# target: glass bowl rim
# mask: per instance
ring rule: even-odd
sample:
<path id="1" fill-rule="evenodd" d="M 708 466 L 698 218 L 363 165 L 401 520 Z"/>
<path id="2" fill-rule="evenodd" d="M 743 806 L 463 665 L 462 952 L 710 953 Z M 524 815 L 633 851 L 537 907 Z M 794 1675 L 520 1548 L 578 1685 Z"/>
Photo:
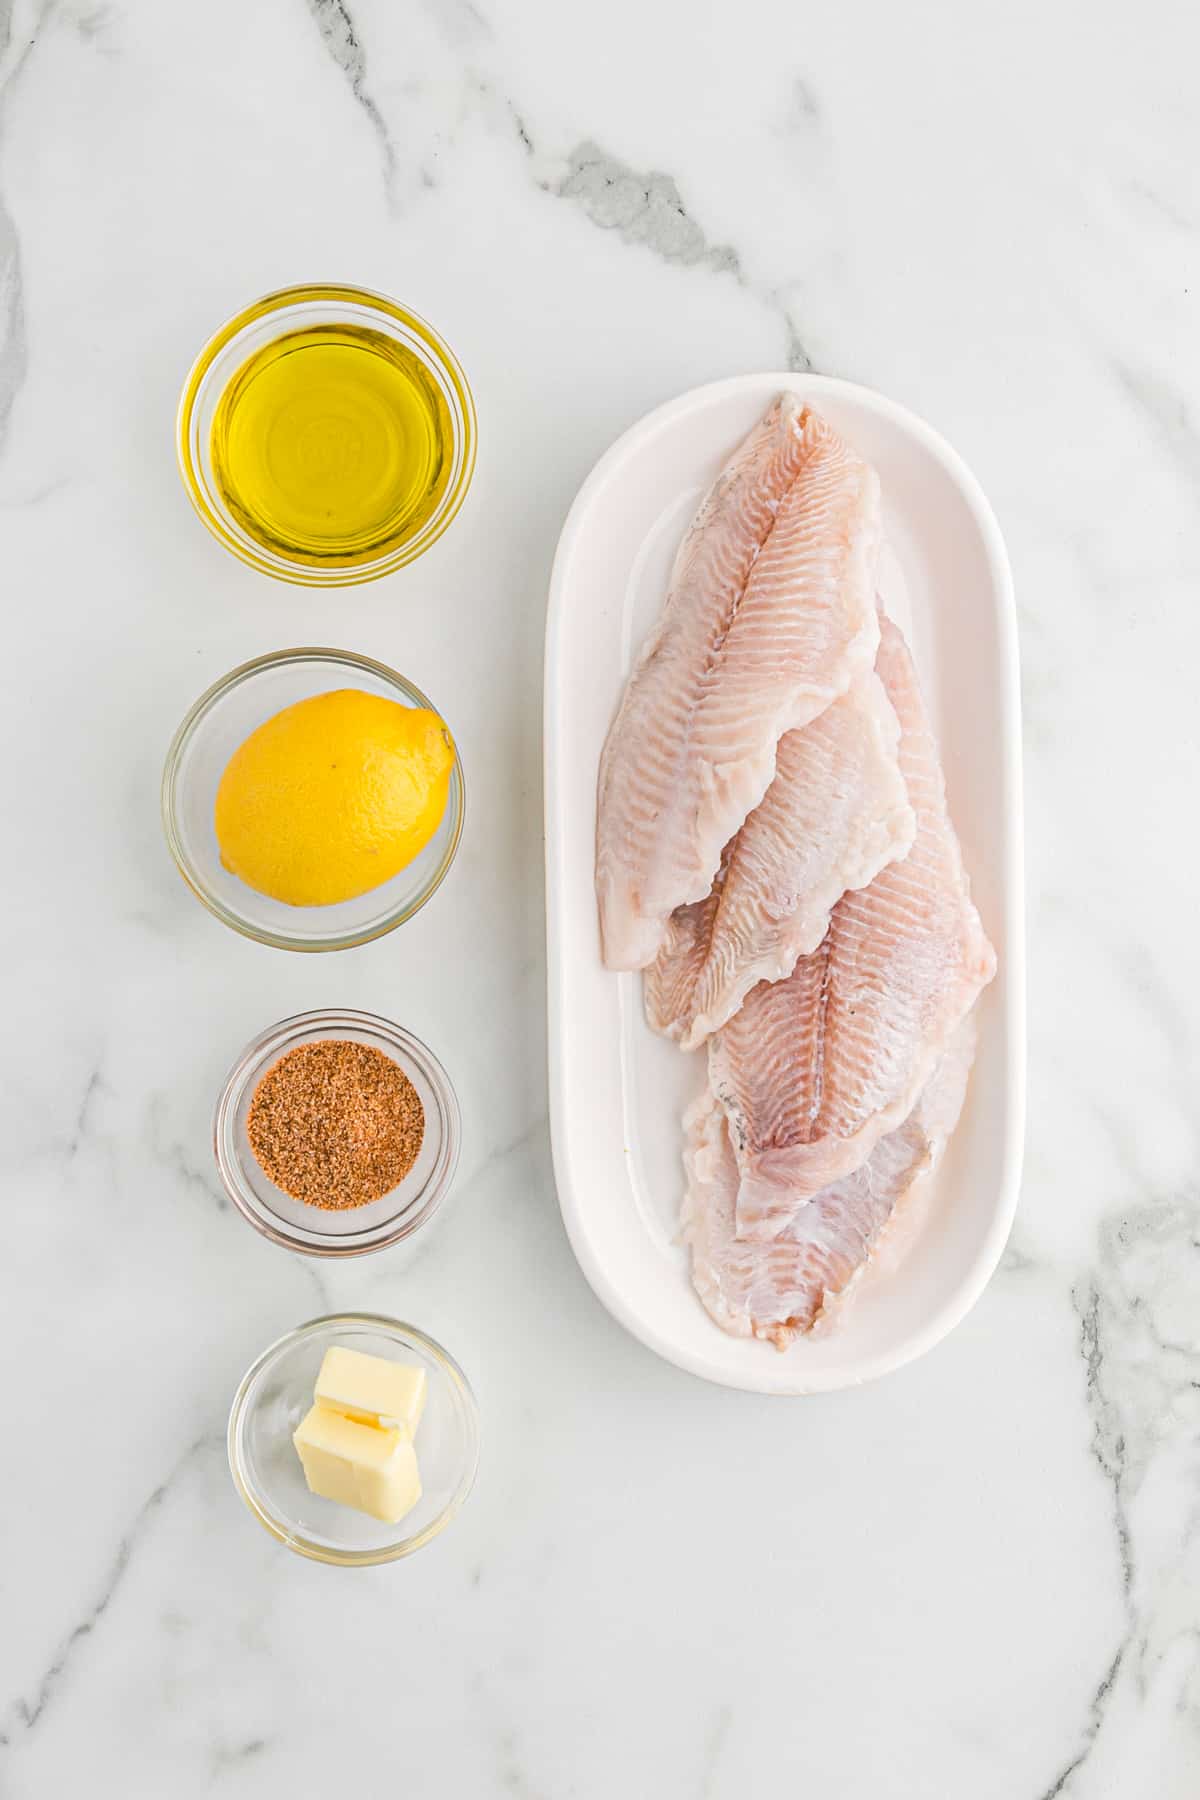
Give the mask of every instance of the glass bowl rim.
<path id="1" fill-rule="evenodd" d="M 413 562 L 441 538 L 460 511 L 472 482 L 477 456 L 478 419 L 472 390 L 462 365 L 449 343 L 425 317 L 383 292 L 349 283 L 312 281 L 270 291 L 228 316 L 209 336 L 194 359 L 183 382 L 176 413 L 175 442 L 177 463 L 184 488 L 196 513 L 217 542 L 255 571 L 299 585 L 322 587 L 352 586 L 377 579 Z M 209 502 L 192 453 L 191 424 L 200 390 L 213 365 L 242 332 L 272 314 L 293 307 L 333 303 L 358 306 L 409 329 L 424 343 L 454 394 L 461 412 L 461 430 L 454 433 L 462 451 L 462 465 L 436 519 L 436 528 L 401 545 L 389 553 L 363 565 L 325 569 L 270 556 L 243 543 Z"/>
<path id="2" fill-rule="evenodd" d="M 415 1235 L 439 1210 L 453 1184 L 461 1149 L 461 1111 L 454 1085 L 440 1058 L 414 1033 L 381 1015 L 350 1008 L 321 1008 L 293 1014 L 266 1028 L 247 1044 L 232 1065 L 220 1089 L 213 1116 L 212 1132 L 213 1150 L 220 1180 L 228 1198 L 248 1224 L 270 1241 L 296 1254 L 326 1258 L 343 1258 L 374 1253 Z M 228 1166 L 223 1144 L 224 1132 L 234 1102 L 257 1071 L 265 1069 L 286 1038 L 311 1028 L 326 1029 L 335 1037 L 339 1028 L 368 1033 L 413 1058 L 435 1091 L 445 1118 L 443 1168 L 432 1177 L 431 1189 L 414 1217 L 406 1213 L 370 1243 L 348 1243 L 335 1237 L 322 1244 L 303 1243 L 282 1225 L 271 1225 L 246 1198 L 235 1171 Z"/>
<path id="3" fill-rule="evenodd" d="M 231 1405 L 226 1434 L 227 1454 L 233 1483 L 248 1510 L 278 1543 L 311 1560 L 344 1567 L 365 1567 L 394 1562 L 414 1553 L 440 1535 L 459 1513 L 473 1489 L 478 1470 L 480 1446 L 480 1423 L 477 1396 L 460 1363 L 436 1340 L 416 1326 L 388 1315 L 356 1311 L 327 1314 L 310 1320 L 281 1335 L 262 1351 L 241 1378 Z M 238 1438 L 250 1391 L 257 1378 L 290 1348 L 327 1328 L 365 1324 L 388 1336 L 398 1334 L 416 1341 L 439 1367 L 462 1403 L 467 1426 L 468 1463 L 445 1507 L 420 1533 L 375 1550 L 338 1551 L 286 1530 L 264 1506 L 240 1459 Z"/>
<path id="4" fill-rule="evenodd" d="M 212 914 L 241 935 L 279 949 L 315 953 L 353 948 L 384 936 L 419 912 L 441 885 L 455 859 L 463 831 L 466 803 L 465 778 L 456 738 L 451 734 L 455 752 L 447 805 L 457 796 L 450 838 L 436 870 L 412 900 L 396 907 L 368 929 L 349 931 L 319 942 L 303 940 L 289 933 L 255 925 L 232 912 L 203 882 L 186 857 L 175 821 L 175 795 L 179 765 L 184 752 L 207 715 L 217 702 L 267 669 L 310 660 L 366 671 L 400 690 L 408 698 L 442 718 L 440 711 L 419 687 L 390 666 L 360 653 L 309 645 L 267 653 L 236 666 L 212 684 L 192 703 L 174 734 L 166 754 L 160 786 L 160 807 L 164 834 L 176 867 L 193 893 Z"/>

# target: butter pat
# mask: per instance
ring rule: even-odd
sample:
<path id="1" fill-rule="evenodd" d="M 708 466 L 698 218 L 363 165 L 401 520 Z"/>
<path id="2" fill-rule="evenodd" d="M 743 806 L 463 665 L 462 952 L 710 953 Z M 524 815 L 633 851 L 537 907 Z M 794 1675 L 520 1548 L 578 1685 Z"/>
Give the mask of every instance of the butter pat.
<path id="1" fill-rule="evenodd" d="M 407 1431 L 363 1423 L 316 1403 L 292 1436 L 311 1492 L 352 1508 L 388 1523 L 398 1523 L 418 1501 L 422 1492 L 416 1455 Z"/>
<path id="2" fill-rule="evenodd" d="M 358 1422 L 382 1428 L 399 1427 L 411 1438 L 415 1435 L 426 1403 L 427 1379 L 424 1368 L 405 1365 L 335 1345 L 326 1351 L 314 1390 L 315 1404 Z"/>
<path id="3" fill-rule="evenodd" d="M 325 1353 L 314 1391 L 314 1404 L 292 1437 L 310 1491 L 391 1524 L 398 1523 L 420 1499 L 422 1490 L 413 1440 L 426 1403 L 427 1379 L 424 1368 L 405 1365 L 340 1346 L 331 1346 Z"/>

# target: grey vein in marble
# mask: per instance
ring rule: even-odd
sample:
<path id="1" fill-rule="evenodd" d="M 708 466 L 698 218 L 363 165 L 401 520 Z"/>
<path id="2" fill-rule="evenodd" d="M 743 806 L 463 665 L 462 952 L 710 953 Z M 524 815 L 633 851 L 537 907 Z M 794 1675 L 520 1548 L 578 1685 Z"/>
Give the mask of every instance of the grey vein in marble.
<path id="1" fill-rule="evenodd" d="M 1034 1257 L 1010 1239 L 1002 1255 L 999 1269 L 1003 1274 L 1024 1275 L 1036 1269 L 1038 1265 Z"/>
<path id="2" fill-rule="evenodd" d="M 459 1199 L 473 1188 L 478 1181 L 495 1172 L 505 1163 L 542 1139 L 548 1126 L 548 1114 L 544 1109 L 526 1125 L 483 1155 L 474 1168 L 457 1180 L 455 1191 Z"/>
<path id="3" fill-rule="evenodd" d="M 93 1116 L 99 1096 L 107 1091 L 101 1059 L 97 1056 L 87 1067 L 87 1072 L 80 1091 L 80 1097 L 67 1117 L 60 1117 L 52 1130 L 30 1142 L 28 1151 L 30 1158 L 63 1163 L 69 1167 L 86 1147 L 98 1146 L 106 1142 L 93 1130 Z"/>
<path id="4" fill-rule="evenodd" d="M 1123 1661 L 1127 1645 L 1125 1640 L 1118 1649 L 1111 1664 L 1098 1685 L 1089 1705 L 1089 1714 L 1082 1748 L 1065 1767 L 1040 1800 L 1058 1800 L 1067 1793 L 1068 1784 L 1088 1759 L 1103 1722 L 1105 1707 Z"/>
<path id="5" fill-rule="evenodd" d="M 1133 1583 L 1132 1543 L 1125 1502 L 1125 1440 L 1104 1392 L 1104 1344 L 1101 1316 L 1101 1294 L 1094 1283 L 1075 1298 L 1080 1317 L 1081 1347 L 1086 1366 L 1087 1398 L 1093 1421 L 1093 1454 L 1112 1487 L 1115 1530 L 1125 1599 L 1131 1620 L 1090 1700 L 1081 1746 L 1047 1789 L 1040 1800 L 1057 1800 L 1068 1792 L 1068 1785 L 1090 1757 L 1103 1723 L 1107 1702 L 1128 1649 L 1133 1629 L 1131 1599 Z"/>
<path id="6" fill-rule="evenodd" d="M 219 1434 L 204 1433 L 188 1446 L 169 1473 L 141 1505 L 128 1531 L 122 1536 L 99 1591 L 87 1612 L 62 1640 L 51 1661 L 36 1683 L 31 1699 L 21 1695 L 10 1701 L 0 1733 L 0 1748 L 11 1747 L 16 1731 L 31 1733 L 46 1713 L 62 1684 L 81 1644 L 93 1635 L 111 1605 L 148 1526 L 177 1481 L 203 1453 L 224 1443 Z"/>
<path id="7" fill-rule="evenodd" d="M 731 1704 L 725 1702 L 716 1709 L 705 1740 L 702 1785 L 700 1790 L 701 1800 L 711 1800 L 716 1793 L 720 1762 L 733 1720 L 734 1710 Z"/>
<path id="8" fill-rule="evenodd" d="M 567 172 L 554 190 L 560 197 L 577 202 L 585 213 L 599 228 L 616 230 L 624 241 L 644 244 L 665 261 L 731 272 L 741 284 L 745 280 L 736 251 L 729 246 L 710 244 L 702 228 L 687 212 L 676 182 L 667 174 L 655 171 L 641 174 L 607 154 L 595 143 L 587 140 L 569 153 Z"/>
<path id="9" fill-rule="evenodd" d="M 318 1305 L 322 1314 L 331 1312 L 335 1310 L 330 1291 L 318 1265 L 311 1257 L 296 1255 L 290 1259 L 314 1291 Z"/>
<path id="10" fill-rule="evenodd" d="M 1200 225 L 1200 217 L 1166 196 L 1160 189 L 1141 179 L 1133 178 L 1128 182 L 1128 192 L 1136 201 L 1152 210 L 1179 232 L 1191 235 Z"/>
<path id="11" fill-rule="evenodd" d="M 20 247 L 16 224 L 0 190 L 0 453 L 4 446 L 13 405 L 27 371 L 27 349 Z M 12 0 L 0 0 L 0 101 L 9 95 L 34 45 L 46 13 L 40 13 L 24 43 L 14 42 L 15 7 Z"/>
<path id="12" fill-rule="evenodd" d="M 1138 998 L 1169 1046 L 1172 1064 L 1185 1071 L 1191 1062 L 1194 1039 L 1194 1020 L 1186 1005 L 1182 1004 L 1177 985 L 1163 969 L 1159 960 L 1144 942 L 1131 941 L 1115 944 L 1111 953 Z M 1190 1104 L 1191 1093 L 1185 1082 L 1181 1084 L 1180 1100 Z"/>
<path id="13" fill-rule="evenodd" d="M 213 1178 L 192 1161 L 183 1143 L 168 1138 L 164 1130 L 167 1104 L 166 1096 L 160 1093 L 151 1095 L 148 1107 L 147 1146 L 153 1159 L 175 1176 L 185 1189 L 197 1193 L 219 1212 L 230 1211 L 230 1203 Z"/>
<path id="14" fill-rule="evenodd" d="M 26 341 L 19 243 L 13 219 L 0 195 L 0 450 L 3 446 L 14 401 L 27 371 Z"/>
<path id="15" fill-rule="evenodd" d="M 99 1061 L 90 1072 L 77 1110 L 74 1123 L 67 1142 L 66 1157 L 69 1162 L 76 1157 L 89 1129 L 89 1121 L 93 1103 L 103 1086 L 102 1068 Z"/>
<path id="16" fill-rule="evenodd" d="M 514 140 L 526 158 L 534 158 L 536 154 L 534 142 L 524 116 L 511 96 L 498 88 L 488 76 L 474 72 L 468 81 L 468 92 L 489 126 L 500 134 Z M 544 180 L 538 183 L 545 190 L 551 185 Z"/>
<path id="17" fill-rule="evenodd" d="M 1200 479 L 1200 431 L 1189 413 L 1184 395 L 1153 372 L 1117 361 L 1113 366 L 1123 392 L 1139 411 L 1162 450 L 1176 464 L 1190 491 Z"/>
<path id="18" fill-rule="evenodd" d="M 534 149 L 532 139 L 522 116 L 512 101 L 508 99 L 506 103 L 512 128 L 519 143 L 527 156 L 532 156 Z"/>
<path id="19" fill-rule="evenodd" d="M 1134 1513 L 1138 1496 L 1157 1465 L 1183 1450 L 1189 1457 L 1200 1420 L 1200 1346 L 1178 1326 L 1194 1319 L 1200 1298 L 1200 1200 L 1189 1194 L 1142 1203 L 1103 1222 L 1097 1270 L 1076 1294 L 1096 1462 L 1111 1487 L 1116 1548 L 1121 1570 L 1127 1624 L 1091 1698 L 1079 1748 L 1040 1799 L 1069 1800 L 1077 1773 L 1100 1754 L 1111 1695 L 1128 1679 L 1143 1693 L 1181 1632 L 1163 1624 L 1162 1596 L 1180 1577 L 1180 1565 L 1194 1549 L 1196 1521 L 1189 1508 L 1174 1520 L 1174 1540 L 1158 1519 L 1154 1545 L 1139 1543 Z M 1200 1665 L 1193 1653 L 1193 1680 Z"/>
<path id="20" fill-rule="evenodd" d="M 308 7 L 330 56 L 344 76 L 357 103 L 367 118 L 378 140 L 382 157 L 385 189 L 390 202 L 392 196 L 396 164 L 395 149 L 379 106 L 366 88 L 366 54 L 344 0 L 307 0 Z"/>
<path id="21" fill-rule="evenodd" d="M 425 10 L 435 19 L 447 43 L 457 48 L 492 35 L 488 21 L 472 0 L 424 0 Z"/>
<path id="22" fill-rule="evenodd" d="M 221 1776 L 229 1770 L 240 1767 L 256 1758 L 269 1748 L 269 1740 L 263 1737 L 255 1737 L 238 1744 L 217 1746 L 211 1754 L 211 1768 L 214 1778 Z"/>
<path id="23" fill-rule="evenodd" d="M 151 1157 L 188 1192 L 198 1195 L 214 1213 L 231 1214 L 234 1209 L 208 1163 L 197 1166 L 184 1142 L 168 1135 L 166 1128 L 167 1099 L 162 1093 L 150 1096 L 147 1114 L 146 1146 Z M 289 1259 L 289 1266 L 301 1275 L 306 1285 L 311 1288 L 321 1311 L 332 1311 L 331 1294 L 318 1265 L 310 1257 L 296 1256 Z"/>
<path id="24" fill-rule="evenodd" d="M 513 1800 L 549 1800 L 542 1790 L 531 1786 L 520 1757 L 520 1748 L 516 1733 L 510 1728 L 500 1728 L 495 1733 L 495 1744 L 498 1755 L 497 1774 L 505 1792 L 513 1796 Z"/>
<path id="25" fill-rule="evenodd" d="M 615 230 L 624 242 L 643 245 L 665 262 L 730 275 L 739 286 L 777 314 L 784 326 L 787 368 L 802 370 L 813 368 L 791 311 L 774 290 L 763 288 L 748 277 L 734 246 L 711 243 L 701 225 L 690 215 L 674 178 L 661 171 L 638 172 L 587 139 L 568 153 L 566 173 L 556 183 L 546 184 L 550 192 L 579 206 L 589 220 L 603 230 Z M 530 142 L 522 126 L 523 141 Z"/>
<path id="26" fill-rule="evenodd" d="M 110 20 L 110 9 L 107 5 L 99 4 L 77 14 L 74 20 L 75 29 L 83 40 L 90 42 L 102 39 Z"/>
<path id="27" fill-rule="evenodd" d="M 792 129 L 809 129 L 819 125 L 822 117 L 822 108 L 814 90 L 803 78 L 798 76 L 793 80 L 787 122 Z"/>

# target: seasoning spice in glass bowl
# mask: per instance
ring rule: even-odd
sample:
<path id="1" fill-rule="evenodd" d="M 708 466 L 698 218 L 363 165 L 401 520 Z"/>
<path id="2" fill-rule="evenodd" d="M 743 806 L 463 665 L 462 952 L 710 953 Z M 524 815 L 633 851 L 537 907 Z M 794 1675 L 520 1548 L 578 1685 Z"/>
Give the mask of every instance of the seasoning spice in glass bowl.
<path id="1" fill-rule="evenodd" d="M 395 1061 L 374 1046 L 340 1038 L 300 1044 L 286 1053 L 257 1081 L 245 1124 L 250 1147 L 264 1173 L 286 1194 L 309 1205 L 334 1211 L 377 1201 L 400 1184 L 415 1163 L 424 1137 L 424 1108 L 413 1084 Z"/>
<path id="2" fill-rule="evenodd" d="M 272 1241 L 315 1255 L 353 1255 L 401 1241 L 429 1219 L 450 1185 L 458 1157 L 460 1122 L 457 1101 L 445 1069 L 421 1041 L 389 1020 L 367 1013 L 322 1011 L 299 1015 L 269 1029 L 248 1047 L 224 1083 L 214 1122 L 214 1150 L 225 1190 L 246 1219 Z"/>

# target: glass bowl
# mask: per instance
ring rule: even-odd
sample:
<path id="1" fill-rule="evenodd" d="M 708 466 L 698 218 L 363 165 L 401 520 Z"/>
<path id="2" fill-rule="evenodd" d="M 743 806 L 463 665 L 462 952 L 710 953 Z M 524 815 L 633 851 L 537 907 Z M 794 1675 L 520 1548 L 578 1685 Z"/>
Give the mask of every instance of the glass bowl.
<path id="1" fill-rule="evenodd" d="M 472 394 L 456 355 L 427 322 L 385 295 L 339 284 L 312 284 L 277 291 L 256 301 L 222 325 L 201 351 L 183 386 L 177 417 L 177 456 L 185 488 L 198 514 L 215 537 L 243 561 L 261 571 L 295 583 L 316 586 L 356 584 L 382 576 L 414 560 L 443 534 L 461 507 L 472 477 L 476 453 L 476 418 Z M 221 492 L 212 464 L 211 439 L 214 416 L 226 385 L 255 353 L 286 333 L 322 325 L 349 323 L 381 332 L 415 356 L 438 389 L 449 411 L 452 439 L 449 477 L 436 509 L 413 535 L 384 553 L 353 562 L 340 555 L 323 565 L 295 560 L 251 535 L 234 515 Z"/>
<path id="2" fill-rule="evenodd" d="M 304 1557 L 341 1566 L 363 1566 L 393 1561 L 412 1553 L 437 1537 L 458 1513 L 473 1487 L 479 1455 L 479 1411 L 466 1375 L 444 1348 L 413 1326 L 380 1315 L 351 1313 L 314 1319 L 279 1339 L 260 1356 L 241 1381 L 231 1409 L 227 1441 L 232 1478 L 248 1509 L 275 1538 Z M 310 1493 L 291 1436 L 312 1404 L 314 1384 L 326 1349 L 335 1344 L 424 1366 L 429 1394 L 415 1441 L 424 1493 L 414 1509 L 397 1525 L 384 1523 Z"/>
<path id="3" fill-rule="evenodd" d="M 341 1257 L 373 1252 L 407 1238 L 430 1220 L 451 1185 L 459 1156 L 461 1129 L 457 1097 L 444 1067 L 420 1040 L 390 1020 L 358 1011 L 314 1011 L 288 1018 L 263 1033 L 248 1046 L 230 1072 L 218 1100 L 214 1120 L 214 1150 L 222 1184 L 233 1203 L 254 1228 L 277 1244 L 311 1255 Z M 272 1182 L 254 1156 L 247 1134 L 247 1117 L 258 1082 L 285 1053 L 299 1045 L 327 1039 L 349 1040 L 372 1046 L 396 1062 L 414 1085 L 424 1108 L 426 1129 L 416 1161 L 399 1185 L 376 1201 L 343 1210 L 327 1210 L 292 1198 Z"/>
<path id="4" fill-rule="evenodd" d="M 419 855 L 389 881 L 359 896 L 330 905 L 299 907 L 259 894 L 222 865 L 214 824 L 215 795 L 228 760 L 249 734 L 277 712 L 299 700 L 334 689 L 352 687 L 418 708 L 439 709 L 416 687 L 397 672 L 369 658 L 332 649 L 304 647 L 263 656 L 233 670 L 198 699 L 178 729 L 165 761 L 161 793 L 162 815 L 168 845 L 185 880 L 200 900 L 223 922 L 247 936 L 280 948 L 302 951 L 339 950 L 375 939 L 411 918 L 439 887 L 456 855 L 464 818 L 464 782 L 457 751 L 451 775 L 445 812 L 436 833 Z"/>

